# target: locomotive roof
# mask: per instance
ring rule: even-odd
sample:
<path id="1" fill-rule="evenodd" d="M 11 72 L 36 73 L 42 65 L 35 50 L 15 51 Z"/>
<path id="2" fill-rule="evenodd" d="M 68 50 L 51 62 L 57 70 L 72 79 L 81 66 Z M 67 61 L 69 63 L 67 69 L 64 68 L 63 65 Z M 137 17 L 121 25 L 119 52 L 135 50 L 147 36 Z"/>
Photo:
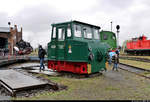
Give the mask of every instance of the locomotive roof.
<path id="1" fill-rule="evenodd" d="M 117 35 L 113 32 L 111 31 L 107 31 L 103 30 L 100 32 L 107 32 L 112 34 L 116 36 Z"/>
<path id="2" fill-rule="evenodd" d="M 115 34 L 114 32 L 110 31 L 103 30 L 100 32 L 109 32 Z"/>
<path id="3" fill-rule="evenodd" d="M 99 29 L 101 28 L 98 26 L 86 23 L 74 20 L 74 21 L 63 22 L 61 23 L 51 24 L 55 26 L 60 25 L 62 25 L 65 24 L 63 25 L 73 23 L 77 23 L 90 26 L 95 27 Z"/>

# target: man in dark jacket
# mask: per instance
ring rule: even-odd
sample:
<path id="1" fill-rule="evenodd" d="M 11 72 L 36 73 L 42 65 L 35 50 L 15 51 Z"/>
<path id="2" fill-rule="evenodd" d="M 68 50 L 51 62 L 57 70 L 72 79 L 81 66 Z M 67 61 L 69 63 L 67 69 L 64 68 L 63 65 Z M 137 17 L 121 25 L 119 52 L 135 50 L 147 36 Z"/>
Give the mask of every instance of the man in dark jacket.
<path id="1" fill-rule="evenodd" d="M 113 71 L 115 68 L 117 72 L 118 70 L 119 57 L 117 54 L 115 54 L 113 59 L 114 61 Z"/>
<path id="2" fill-rule="evenodd" d="M 42 71 L 43 70 L 45 69 L 44 62 L 44 58 L 46 54 L 46 52 L 42 47 L 40 44 L 38 54 L 40 61 L 40 72 L 42 67 L 43 67 Z"/>
<path id="3" fill-rule="evenodd" d="M 115 53 L 118 55 L 119 58 L 119 52 L 120 54 L 119 49 L 116 49 Z"/>

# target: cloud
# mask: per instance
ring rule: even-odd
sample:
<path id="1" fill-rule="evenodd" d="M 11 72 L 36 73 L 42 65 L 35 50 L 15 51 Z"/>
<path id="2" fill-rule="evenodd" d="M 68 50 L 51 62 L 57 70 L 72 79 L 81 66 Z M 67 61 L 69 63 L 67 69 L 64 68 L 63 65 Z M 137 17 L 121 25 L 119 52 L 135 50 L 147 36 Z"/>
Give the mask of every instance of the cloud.
<path id="1" fill-rule="evenodd" d="M 113 7 L 122 9 L 123 8 L 127 8 L 133 4 L 135 0 L 130 1 L 132 0 L 124 0 L 126 1 L 118 0 L 100 0 L 100 1 L 102 4 L 103 5 L 106 7 L 108 7 L 112 8 Z"/>
<path id="2" fill-rule="evenodd" d="M 64 21 L 68 19 L 68 14 L 65 14 L 60 12 L 53 8 L 48 6 L 49 5 L 43 4 L 42 6 L 40 5 L 29 7 L 27 7 L 22 10 L 18 13 L 17 14 L 14 19 L 15 19 L 15 22 L 19 23 L 17 24 L 22 24 L 27 31 L 39 32 L 47 30 L 50 27 L 52 23 Z"/>
<path id="3" fill-rule="evenodd" d="M 7 27 L 8 25 L 8 14 L 5 12 L 0 12 L 0 27 Z"/>
<path id="4" fill-rule="evenodd" d="M 18 27 L 23 27 L 23 38 L 28 41 L 30 41 L 33 46 L 37 46 L 39 44 L 37 43 L 42 43 L 45 47 L 50 40 L 51 28 L 51 24 L 73 20 L 79 20 L 79 21 L 88 23 L 100 26 L 103 30 L 110 30 L 110 22 L 113 21 L 113 31 L 116 32 L 116 25 L 120 25 L 121 29 L 120 30 L 120 46 L 123 42 L 123 41 L 131 38 L 141 36 L 139 35 L 144 34 L 149 37 L 149 35 L 148 35 L 150 31 L 149 26 L 150 22 L 149 17 L 150 19 L 150 6 L 149 8 L 150 1 L 146 0 L 92 0 L 57 0 L 53 1 L 49 0 L 39 0 L 38 2 L 35 0 L 29 0 L 32 2 L 26 1 L 28 2 L 24 1 L 19 2 L 20 6 L 15 9 L 12 9 L 13 13 L 13 15 L 8 14 L 12 11 L 4 13 L 0 12 L 1 20 L 0 18 L 0 23 L 3 25 L 8 26 L 6 22 L 10 21 L 14 24 L 18 24 Z M 12 8 L 16 6 L 8 5 Z M 5 11 L 9 11 L 11 9 L 9 9 Z M 17 4 L 13 3 L 13 5 Z M 13 11 L 16 10 L 18 11 Z"/>
<path id="5" fill-rule="evenodd" d="M 23 28 L 23 35 L 24 39 L 31 42 L 34 47 L 36 47 L 38 43 L 42 43 L 45 47 L 50 40 L 51 28 L 51 24 L 53 23 L 62 22 L 70 20 L 71 16 L 70 14 L 58 11 L 54 8 L 53 8 L 46 4 L 42 4 L 42 7 L 41 5 L 31 6 L 26 7 L 16 14 L 16 15 L 12 17 L 13 21 L 14 22 L 18 25 L 22 26 Z M 34 41 L 31 41 L 32 40 Z M 41 42 L 42 41 L 44 42 Z"/>

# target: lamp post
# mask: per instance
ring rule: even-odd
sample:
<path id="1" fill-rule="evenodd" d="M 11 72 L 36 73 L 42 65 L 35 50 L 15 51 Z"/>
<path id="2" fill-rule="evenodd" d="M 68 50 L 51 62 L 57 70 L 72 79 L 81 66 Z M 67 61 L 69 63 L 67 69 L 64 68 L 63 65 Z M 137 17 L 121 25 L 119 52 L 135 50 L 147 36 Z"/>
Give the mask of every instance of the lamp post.
<path id="1" fill-rule="evenodd" d="M 119 32 L 120 26 L 118 25 L 116 26 L 117 32 L 117 48 L 119 48 L 119 34 L 120 30 Z"/>
<path id="2" fill-rule="evenodd" d="M 9 27 L 10 29 L 11 22 L 8 22 Z"/>
<path id="3" fill-rule="evenodd" d="M 110 22 L 111 24 L 111 33 L 112 31 L 112 21 Z"/>
<path id="4" fill-rule="evenodd" d="M 10 28 L 11 22 L 8 22 L 10 33 L 11 34 L 11 28 Z M 11 48 L 11 46 L 13 47 L 13 42 L 12 42 L 12 45 L 10 45 L 10 48 Z M 12 48 L 12 53 L 11 54 L 13 54 L 13 48 Z M 10 52 L 9 53 L 10 54 Z M 10 43 L 11 44 L 11 43 Z"/>

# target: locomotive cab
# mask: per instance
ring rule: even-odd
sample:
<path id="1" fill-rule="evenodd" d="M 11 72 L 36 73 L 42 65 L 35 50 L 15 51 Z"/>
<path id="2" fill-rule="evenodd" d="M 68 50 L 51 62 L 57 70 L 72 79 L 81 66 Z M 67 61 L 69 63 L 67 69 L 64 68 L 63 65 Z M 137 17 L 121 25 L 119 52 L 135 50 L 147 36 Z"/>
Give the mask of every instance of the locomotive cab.
<path id="1" fill-rule="evenodd" d="M 59 71 L 64 71 L 76 73 L 81 74 L 89 74 L 93 73 L 98 72 L 106 68 L 105 64 L 106 62 L 106 55 L 108 48 L 108 46 L 104 43 L 100 42 L 99 33 L 99 31 L 100 27 L 85 23 L 77 21 L 69 21 L 71 22 L 66 22 L 62 23 L 52 24 L 52 28 L 51 41 L 52 42 L 48 43 L 48 68 Z"/>
<path id="2" fill-rule="evenodd" d="M 101 31 L 100 34 L 100 38 L 102 39 L 99 39 L 103 42 L 107 43 L 110 47 L 111 50 L 112 48 L 112 52 L 113 50 L 114 52 L 117 47 L 117 43 L 116 34 L 114 32 L 108 31 Z"/>

